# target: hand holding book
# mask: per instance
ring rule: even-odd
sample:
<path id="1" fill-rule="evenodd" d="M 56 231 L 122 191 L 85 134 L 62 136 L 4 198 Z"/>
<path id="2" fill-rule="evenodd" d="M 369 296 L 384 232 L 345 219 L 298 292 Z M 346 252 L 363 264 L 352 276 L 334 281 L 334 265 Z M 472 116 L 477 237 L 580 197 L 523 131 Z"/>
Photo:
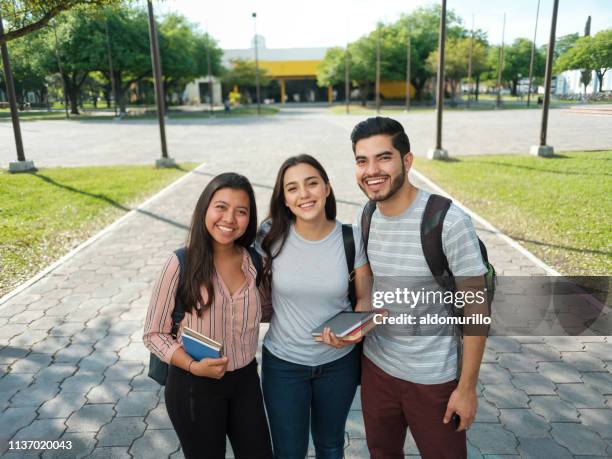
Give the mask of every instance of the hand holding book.
<path id="1" fill-rule="evenodd" d="M 227 357 L 221 357 L 219 358 L 204 358 L 199 361 L 194 360 L 189 367 L 191 373 L 197 376 L 213 378 L 214 379 L 220 379 L 226 372 L 228 360 Z"/>
<path id="2" fill-rule="evenodd" d="M 227 368 L 228 358 L 222 356 L 223 350 L 222 344 L 215 341 L 210 338 L 187 327 L 183 328 L 182 338 L 184 349 L 194 360 L 189 366 L 189 370 L 193 375 L 219 379 L 225 374 Z"/>

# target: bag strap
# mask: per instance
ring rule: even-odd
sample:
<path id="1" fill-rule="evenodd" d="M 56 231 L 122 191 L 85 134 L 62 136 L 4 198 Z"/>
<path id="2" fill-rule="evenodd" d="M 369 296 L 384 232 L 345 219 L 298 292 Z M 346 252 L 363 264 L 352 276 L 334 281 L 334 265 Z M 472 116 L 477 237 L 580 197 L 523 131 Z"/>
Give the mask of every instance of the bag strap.
<path id="1" fill-rule="evenodd" d="M 361 224 L 362 238 L 364 246 L 364 250 L 367 257 L 367 251 L 369 235 L 372 217 L 374 212 L 376 209 L 376 202 L 371 200 L 365 204 L 361 217 Z"/>
<path id="2" fill-rule="evenodd" d="M 443 288 L 449 290 L 454 290 L 454 278 L 449 266 L 448 260 L 443 250 L 442 233 L 444 220 L 452 202 L 450 199 L 436 194 L 431 194 L 427 202 L 422 218 L 420 232 L 422 249 L 424 254 L 425 259 L 432 274 L 438 284 Z"/>
<path id="3" fill-rule="evenodd" d="M 180 301 L 179 289 L 182 283 L 184 273 L 186 264 L 186 247 L 175 250 L 174 252 L 179 261 L 179 279 L 176 296 L 175 297 L 175 306 L 172 315 L 172 321 L 171 336 L 175 339 L 177 338 L 179 327 L 185 315 L 184 306 L 181 300 Z"/>
<path id="4" fill-rule="evenodd" d="M 249 246 L 247 250 L 248 250 L 250 256 L 254 266 L 256 270 L 256 286 L 258 287 L 260 286 L 263 269 L 263 263 L 261 255 L 253 246 Z"/>
<path id="5" fill-rule="evenodd" d="M 355 272 L 354 268 L 355 262 L 355 244 L 352 225 L 344 224 L 342 226 L 342 232 L 344 248 L 346 258 L 347 268 L 349 276 L 348 289 L 348 294 L 351 305 L 354 311 L 356 304 Z"/>

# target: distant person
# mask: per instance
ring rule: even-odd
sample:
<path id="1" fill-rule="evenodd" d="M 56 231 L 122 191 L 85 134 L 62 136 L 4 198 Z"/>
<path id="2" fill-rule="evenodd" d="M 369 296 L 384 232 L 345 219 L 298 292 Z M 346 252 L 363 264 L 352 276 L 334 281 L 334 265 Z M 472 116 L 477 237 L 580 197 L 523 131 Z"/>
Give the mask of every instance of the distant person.
<path id="1" fill-rule="evenodd" d="M 224 109 L 225 113 L 229 113 L 231 109 L 231 106 L 229 98 L 224 101 Z"/>
<path id="2" fill-rule="evenodd" d="M 207 458 L 220 459 L 225 457 L 227 434 L 236 458 L 272 458 L 272 451 L 255 356 L 257 350 L 260 320 L 262 315 L 261 298 L 256 283 L 256 269 L 248 249 L 255 239 L 257 228 L 257 211 L 252 186 L 246 178 L 234 173 L 224 173 L 212 179 L 201 194 L 194 211 L 185 254 L 185 272 L 180 272 L 181 265 L 176 253 L 168 258 L 154 287 L 145 323 L 143 340 L 148 349 L 169 365 L 165 394 L 166 407 L 186 458 Z M 182 331 L 185 326 L 223 344 L 222 358 L 206 358 L 196 362 L 182 347 Z M 174 339 L 172 335 L 173 323 L 172 315 L 177 297 L 181 299 L 186 312 Z"/>
<path id="3" fill-rule="evenodd" d="M 269 218 L 260 227 L 257 246 L 264 255 L 264 286 L 270 287 L 273 312 L 269 330 L 264 339 L 262 357 L 262 383 L 274 448 L 274 456 L 278 459 L 306 458 L 311 431 L 316 458 L 341 459 L 344 453 L 346 420 L 358 385 L 360 370 L 360 350 L 357 346 L 340 342 L 326 329 L 323 336 L 329 344 L 315 341 L 310 332 L 340 312 L 353 310 L 348 296 L 349 278 L 344 232 L 348 233 L 351 245 L 360 240 L 351 225 L 344 227 L 336 218 L 336 202 L 327 173 L 316 159 L 308 154 L 287 158 L 280 168 L 271 197 Z M 356 310 L 369 309 L 369 268 L 361 245 L 355 246 L 353 271 L 355 276 Z"/>
<path id="4" fill-rule="evenodd" d="M 463 358 L 459 358 L 460 344 L 455 336 L 433 333 L 429 336 L 419 335 L 417 327 L 406 325 L 403 329 L 379 325 L 364 339 L 361 398 L 367 443 L 370 456 L 375 459 L 403 458 L 406 434 L 409 427 L 423 459 L 466 458 L 466 430 L 474 421 L 477 408 L 477 380 L 486 340 L 486 336 L 463 336 Z M 387 282 L 391 279 L 401 279 L 402 286 L 412 290 L 437 291 L 439 287 L 425 259 L 420 234 L 423 214 L 431 195 L 410 183 L 407 176 L 413 161 L 409 140 L 401 124 L 390 118 L 376 117 L 357 123 L 351 134 L 357 183 L 369 200 L 375 203 L 369 226 L 366 250 L 376 286 L 378 281 Z M 486 270 L 475 231 L 469 216 L 452 203 L 443 221 L 441 236 L 443 249 L 449 268 L 457 281 L 457 290 L 483 290 Z M 385 306 L 391 315 L 416 312 L 408 304 L 390 304 Z M 448 305 L 424 304 L 424 314 L 437 312 L 448 315 Z M 361 214 L 356 222 L 362 227 Z"/>

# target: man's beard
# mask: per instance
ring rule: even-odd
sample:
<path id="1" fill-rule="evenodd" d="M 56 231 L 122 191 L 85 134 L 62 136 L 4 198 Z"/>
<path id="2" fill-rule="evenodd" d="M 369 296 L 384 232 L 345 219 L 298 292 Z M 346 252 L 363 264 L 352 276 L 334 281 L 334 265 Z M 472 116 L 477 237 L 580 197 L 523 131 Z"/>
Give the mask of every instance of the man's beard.
<path id="1" fill-rule="evenodd" d="M 365 185 L 361 181 L 359 184 L 362 190 L 370 200 L 377 202 L 385 201 L 391 198 L 403 185 L 407 178 L 406 175 L 406 171 L 404 163 L 402 161 L 402 168 L 401 173 L 396 176 L 392 178 L 391 183 L 390 190 L 386 194 L 372 197 L 368 193 Z"/>

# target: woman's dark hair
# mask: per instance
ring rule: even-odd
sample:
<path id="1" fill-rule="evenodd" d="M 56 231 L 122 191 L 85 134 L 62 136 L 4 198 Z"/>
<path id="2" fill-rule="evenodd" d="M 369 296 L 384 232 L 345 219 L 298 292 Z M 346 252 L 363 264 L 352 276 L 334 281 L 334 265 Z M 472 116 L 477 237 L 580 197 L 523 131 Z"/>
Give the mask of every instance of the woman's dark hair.
<path id="1" fill-rule="evenodd" d="M 330 185 L 329 177 L 321 164 L 312 156 L 305 154 L 289 157 L 281 166 L 278 172 L 269 207 L 269 214 L 267 218 L 267 225 L 270 227 L 262 241 L 261 246 L 266 256 L 266 260 L 264 264 L 263 278 L 264 286 L 267 289 L 271 283 L 271 268 L 273 259 L 277 257 L 282 250 L 288 236 L 291 224 L 295 220 L 295 216 L 285 204 L 284 189 L 284 178 L 287 170 L 292 167 L 301 164 L 306 164 L 311 166 L 318 171 L 325 184 Z M 333 190 L 330 186 L 330 193 L 327 197 L 325 204 L 325 213 L 327 220 L 335 220 L 336 216 L 336 202 Z M 273 247 L 277 247 L 273 253 Z"/>
<path id="2" fill-rule="evenodd" d="M 234 173 L 223 173 L 213 178 L 204 189 L 196 204 L 186 245 L 186 258 L 185 269 L 181 276 L 181 280 L 178 287 L 179 297 L 183 303 L 186 312 L 191 312 L 199 302 L 204 307 L 198 311 L 198 316 L 205 307 L 209 307 L 214 299 L 214 290 L 212 279 L 215 270 L 213 254 L 213 240 L 205 225 L 205 217 L 210 204 L 215 193 L 220 190 L 226 188 L 245 191 L 249 198 L 249 222 L 245 232 L 235 243 L 247 249 L 254 241 L 257 230 L 257 213 L 254 192 L 249 180 L 244 176 Z M 200 293 L 202 285 L 206 290 L 208 296 L 205 303 Z"/>

